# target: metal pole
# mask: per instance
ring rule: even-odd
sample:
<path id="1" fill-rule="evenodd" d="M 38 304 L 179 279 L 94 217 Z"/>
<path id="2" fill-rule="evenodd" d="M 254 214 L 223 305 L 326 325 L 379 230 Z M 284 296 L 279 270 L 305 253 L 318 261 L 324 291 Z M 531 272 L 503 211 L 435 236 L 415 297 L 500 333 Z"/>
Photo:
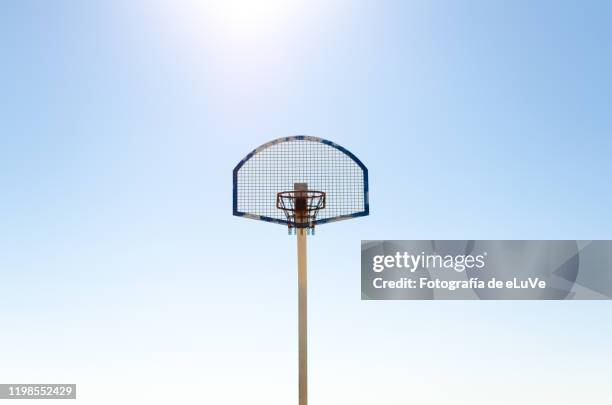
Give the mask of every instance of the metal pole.
<path id="1" fill-rule="evenodd" d="M 297 228 L 297 235 L 298 261 L 298 305 L 299 319 L 298 323 L 299 345 L 299 405 L 307 405 L 308 401 L 307 394 L 307 228 Z"/>

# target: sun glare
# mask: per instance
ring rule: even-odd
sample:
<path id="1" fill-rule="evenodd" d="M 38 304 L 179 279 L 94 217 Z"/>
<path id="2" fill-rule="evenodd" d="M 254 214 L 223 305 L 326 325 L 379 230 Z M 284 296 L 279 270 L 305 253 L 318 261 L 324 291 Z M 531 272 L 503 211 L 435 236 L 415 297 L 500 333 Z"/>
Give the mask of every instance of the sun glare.
<path id="1" fill-rule="evenodd" d="M 194 34 L 199 41 L 210 41 L 205 45 L 210 46 L 212 41 L 214 46 L 247 47 L 253 44 L 282 44 L 287 38 L 305 28 L 309 31 L 317 32 L 316 25 L 320 15 L 329 20 L 329 14 L 338 9 L 336 0 L 176 0 L 156 0 L 159 19 L 166 25 L 172 26 L 172 30 Z"/>
<path id="2" fill-rule="evenodd" d="M 194 28 L 201 30 L 208 36 L 221 43 L 235 46 L 239 44 L 243 45 L 257 41 L 270 39 L 270 37 L 281 36 L 291 29 L 289 23 L 295 16 L 295 8 L 303 8 L 304 4 L 298 1 L 278 0 L 265 0 L 261 1 L 249 0 L 211 0 L 207 1 L 189 0 L 178 0 L 172 7 L 181 14 L 181 20 L 186 21 Z"/>
<path id="3" fill-rule="evenodd" d="M 211 13 L 211 17 L 218 19 L 220 23 L 239 30 L 246 32 L 256 33 L 258 29 L 265 29 L 271 24 L 279 24 L 283 17 L 287 16 L 290 10 L 290 2 L 285 0 L 267 0 L 263 1 L 241 0 L 224 0 L 207 2 L 206 7 L 207 11 Z"/>
<path id="4" fill-rule="evenodd" d="M 320 23 L 331 20 L 330 15 L 337 11 L 336 0 L 207 0 L 155 0 L 157 6 L 153 11 L 157 22 L 156 29 L 163 33 L 168 45 L 181 48 L 179 55 L 185 55 L 187 61 L 202 61 L 204 69 L 198 71 L 198 77 L 203 77 L 203 70 L 213 87 L 224 90 L 219 97 L 225 97 L 229 94 L 247 93 L 251 90 L 263 91 L 286 90 L 287 86 L 280 83 L 287 83 L 293 72 L 295 55 L 299 55 L 302 42 L 320 34 Z"/>

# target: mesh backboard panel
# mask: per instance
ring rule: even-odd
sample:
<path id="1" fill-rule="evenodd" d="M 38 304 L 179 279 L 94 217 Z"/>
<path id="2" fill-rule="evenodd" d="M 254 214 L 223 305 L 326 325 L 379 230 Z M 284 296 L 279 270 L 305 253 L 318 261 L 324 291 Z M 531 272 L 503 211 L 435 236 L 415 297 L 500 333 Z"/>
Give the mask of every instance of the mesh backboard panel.
<path id="1" fill-rule="evenodd" d="M 261 146 L 252 152 L 238 164 L 233 173 L 234 189 L 234 215 L 283 224 L 287 224 L 285 213 L 276 207 L 277 193 L 294 190 L 294 183 L 307 183 L 309 190 L 326 192 L 325 208 L 318 212 L 315 225 L 333 221 L 368 215 L 369 211 L 368 198 L 368 175 L 366 167 L 352 153 L 338 145 L 324 139 L 307 136 L 293 136 L 272 141 Z"/>

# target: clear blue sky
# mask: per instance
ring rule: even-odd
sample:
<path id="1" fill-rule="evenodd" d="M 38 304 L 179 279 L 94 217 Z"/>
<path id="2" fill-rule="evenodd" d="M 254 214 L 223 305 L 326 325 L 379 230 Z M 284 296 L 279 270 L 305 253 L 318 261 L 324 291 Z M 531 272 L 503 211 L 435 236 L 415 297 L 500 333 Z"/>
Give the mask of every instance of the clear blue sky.
<path id="1" fill-rule="evenodd" d="M 54 2 L 3 1 L 0 22 L 0 317 L 2 321 L 0 382 L 77 382 L 81 403 L 288 404 L 297 393 L 295 241 L 279 226 L 231 217 L 231 169 L 249 150 L 271 139 L 292 134 L 308 134 L 330 139 L 352 150 L 370 169 L 372 216 L 320 228 L 310 245 L 310 322 L 311 398 L 316 404 L 490 404 L 599 403 L 612 397 L 610 386 L 610 302 L 360 302 L 359 249 L 360 239 L 611 239 L 612 105 L 612 4 L 606 1 L 424 1 L 402 2 L 191 0 Z"/>

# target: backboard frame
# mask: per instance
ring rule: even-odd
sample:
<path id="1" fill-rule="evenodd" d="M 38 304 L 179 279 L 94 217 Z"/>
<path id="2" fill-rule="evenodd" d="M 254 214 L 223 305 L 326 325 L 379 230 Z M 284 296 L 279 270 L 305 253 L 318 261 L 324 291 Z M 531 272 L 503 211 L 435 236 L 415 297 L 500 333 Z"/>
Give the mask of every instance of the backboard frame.
<path id="1" fill-rule="evenodd" d="M 369 215 L 369 190 L 368 169 L 354 154 L 345 148 L 331 141 L 318 137 L 303 135 L 296 135 L 276 139 L 262 145 L 247 154 L 245 158 L 240 161 L 233 171 L 233 215 L 246 218 L 289 226 L 290 222 L 285 219 L 274 218 L 266 216 L 247 213 L 238 210 L 238 173 L 244 164 L 250 160 L 253 156 L 267 148 L 280 143 L 303 140 L 307 141 L 318 142 L 334 148 L 340 151 L 354 161 L 363 170 L 364 194 L 364 210 L 354 213 L 328 218 L 318 219 L 314 221 L 313 225 L 317 225 L 355 218 Z M 280 192 L 289 190 L 277 190 Z M 318 190 L 324 192 L 326 190 Z"/>

